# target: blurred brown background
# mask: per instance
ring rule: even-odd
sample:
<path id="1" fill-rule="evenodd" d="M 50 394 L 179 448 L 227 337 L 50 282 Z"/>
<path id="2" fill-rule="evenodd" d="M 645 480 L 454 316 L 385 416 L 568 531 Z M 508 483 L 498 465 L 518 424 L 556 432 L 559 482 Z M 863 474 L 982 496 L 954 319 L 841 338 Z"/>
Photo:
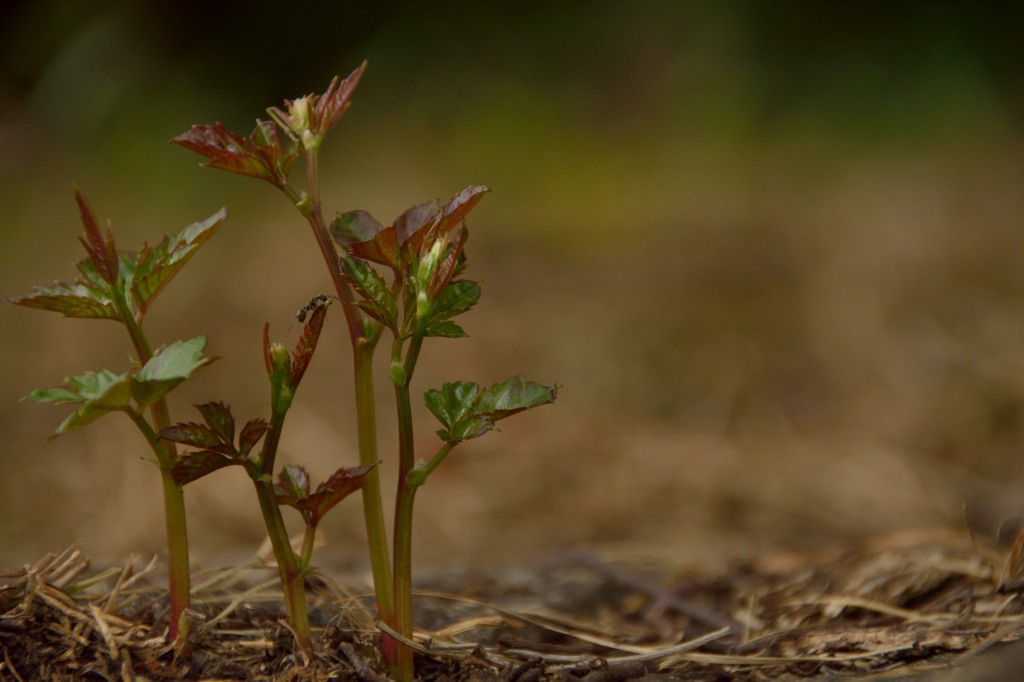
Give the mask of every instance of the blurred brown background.
<path id="1" fill-rule="evenodd" d="M 177 2 L 7 2 L 0 11 L 0 294 L 11 295 L 72 275 L 81 252 L 71 182 L 81 185 L 127 249 L 228 206 L 232 217 L 162 296 L 146 320 L 154 343 L 208 333 L 217 362 L 171 398 L 175 419 L 193 419 L 193 402 L 228 401 L 239 419 L 264 415 L 267 389 L 259 350 L 261 324 L 270 319 L 275 337 L 295 340 L 295 308 L 330 286 L 305 223 L 267 184 L 196 167 L 200 159 L 166 142 L 194 123 L 220 121 L 246 134 L 267 106 L 318 89 L 367 58 L 371 64 L 349 112 L 328 140 L 323 160 L 325 203 L 331 212 L 363 207 L 386 222 L 410 205 L 483 182 L 494 190 L 471 215 L 470 276 L 484 281 L 483 303 L 463 320 L 472 338 L 428 345 L 416 381 L 417 391 L 453 379 L 499 380 L 516 373 L 565 385 L 557 404 L 505 422 L 503 431 L 462 447 L 418 495 L 416 548 L 421 564 L 503 562 L 584 546 L 636 549 L 695 563 L 762 551 L 838 544 L 890 529 L 961 523 L 965 512 L 987 528 L 1024 511 L 1024 378 L 1024 5 L 1019 3 L 673 2 L 211 3 L 190 12 Z M 124 369 L 129 350 L 120 327 L 0 305 L 0 566 L 14 567 L 79 539 L 93 557 L 118 562 L 131 553 L 163 553 L 159 479 L 129 421 L 114 415 L 48 444 L 45 439 L 67 410 L 18 402 L 28 391 L 90 368 Z M 322 476 L 356 458 L 348 350 L 335 314 L 284 436 L 285 457 Z M 243 560 L 262 540 L 258 509 L 241 472 L 226 469 L 187 491 L 195 562 L 202 565 Z M 364 563 L 359 505 L 348 501 L 326 520 L 322 564 L 359 569 Z M 385 479 L 393 471 L 390 397 L 380 377 Z M 425 414 L 417 436 L 425 455 L 434 448 L 433 424 Z"/>

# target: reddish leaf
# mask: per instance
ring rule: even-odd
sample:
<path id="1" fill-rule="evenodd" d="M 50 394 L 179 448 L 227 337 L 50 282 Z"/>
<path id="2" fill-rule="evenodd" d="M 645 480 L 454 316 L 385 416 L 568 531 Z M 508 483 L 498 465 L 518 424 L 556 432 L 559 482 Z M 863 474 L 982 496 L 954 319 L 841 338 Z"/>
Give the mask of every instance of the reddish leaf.
<path id="1" fill-rule="evenodd" d="M 333 238 L 338 245 L 356 257 L 382 264 L 397 270 L 399 263 L 399 243 L 394 227 L 385 227 L 364 210 L 353 210 L 337 216 L 329 228 Z"/>
<path id="2" fill-rule="evenodd" d="M 217 433 L 205 425 L 189 422 L 182 422 L 174 425 L 160 432 L 159 437 L 163 439 L 197 448 L 218 448 L 224 444 Z"/>
<path id="3" fill-rule="evenodd" d="M 188 131 L 172 139 L 172 143 L 177 144 L 210 159 L 203 165 L 238 174 L 261 179 L 279 187 L 286 185 L 286 177 L 298 156 L 292 145 L 284 143 L 272 122 L 258 121 L 253 133 L 247 138 L 228 130 L 219 122 L 213 125 L 195 125 Z"/>
<path id="4" fill-rule="evenodd" d="M 316 349 L 323 325 L 328 306 L 326 302 L 314 307 L 304 325 L 302 334 L 291 357 L 291 368 L 289 378 L 290 388 L 294 391 L 299 385 Z"/>
<path id="5" fill-rule="evenodd" d="M 373 239 L 385 227 L 365 210 L 358 209 L 338 214 L 330 226 L 329 231 L 337 244 L 347 250 L 352 243 L 362 242 Z"/>
<path id="6" fill-rule="evenodd" d="M 370 241 L 351 244 L 350 253 L 354 256 L 382 264 L 398 272 L 400 268 L 399 244 L 393 227 L 388 227 L 381 231 Z"/>
<path id="7" fill-rule="evenodd" d="M 249 453 L 252 449 L 269 429 L 269 425 L 264 419 L 255 419 L 247 422 L 243 427 L 239 435 L 238 454 L 241 457 L 247 457 Z"/>
<path id="8" fill-rule="evenodd" d="M 332 508 L 352 493 L 361 488 L 365 475 L 377 465 L 375 464 L 358 467 L 344 467 L 339 469 L 317 487 L 317 491 L 309 497 L 309 502 L 313 504 L 311 524 L 316 525 L 323 516 Z"/>
<path id="9" fill-rule="evenodd" d="M 424 236 L 438 221 L 441 216 L 437 200 L 432 200 L 409 208 L 395 220 L 394 225 L 399 244 L 404 245 L 408 244 L 413 251 L 418 252 L 424 240 Z"/>
<path id="10" fill-rule="evenodd" d="M 172 470 L 172 477 L 177 485 L 182 486 L 221 468 L 241 463 L 235 459 L 222 453 L 206 450 L 200 450 L 182 456 L 175 464 Z"/>
<path id="11" fill-rule="evenodd" d="M 343 80 L 339 82 L 338 77 L 334 78 L 325 93 L 317 99 L 313 111 L 313 121 L 316 126 L 316 132 L 322 136 L 326 134 L 340 119 L 350 104 L 349 100 L 355 88 L 358 84 L 367 66 L 367 62 L 365 61 Z"/>
<path id="12" fill-rule="evenodd" d="M 234 438 L 235 425 L 233 416 L 229 407 L 221 402 L 211 402 L 196 406 L 211 430 L 215 433 L 222 443 L 233 444 Z"/>
<path id="13" fill-rule="evenodd" d="M 89 255 L 90 260 L 105 282 L 111 286 L 115 286 L 118 281 L 119 267 L 118 256 L 112 233 L 108 230 L 105 240 L 102 235 L 95 214 L 84 193 L 75 186 L 74 191 L 76 201 L 79 207 L 81 221 L 85 232 L 85 237 L 80 237 L 81 242 Z"/>
<path id="14" fill-rule="evenodd" d="M 453 197 L 444 208 L 440 228 L 441 232 L 446 232 L 457 226 L 482 198 L 485 193 L 490 192 L 489 187 L 482 185 L 475 185 L 466 188 Z"/>
<path id="15" fill-rule="evenodd" d="M 279 473 L 274 489 L 279 503 L 294 507 L 301 510 L 310 493 L 310 483 L 308 474 L 302 466 L 286 465 Z"/>
<path id="16" fill-rule="evenodd" d="M 293 137 L 301 141 L 308 151 L 317 148 L 327 134 L 340 119 L 349 106 L 349 100 L 366 67 L 365 61 L 343 81 L 336 76 L 322 95 L 312 94 L 285 101 L 285 110 L 275 107 L 268 108 L 268 112 L 273 119 Z"/>
<path id="17" fill-rule="evenodd" d="M 271 375 L 273 371 L 273 367 L 270 355 L 270 346 L 271 344 L 269 336 L 269 322 L 264 324 L 263 333 L 263 354 L 267 375 Z"/>
<path id="18" fill-rule="evenodd" d="M 118 253 L 111 234 L 104 240 L 101 235 L 94 215 L 84 195 L 75 189 L 85 233 L 80 239 L 89 256 L 76 264 L 81 277 L 73 283 L 55 282 L 51 287 L 36 287 L 30 295 L 5 299 L 12 303 L 61 313 L 65 316 L 123 321 L 127 314 L 138 324 L 154 299 L 214 232 L 227 215 L 223 209 L 204 221 L 192 224 L 175 236 L 167 236 L 154 248 L 144 243 L 138 253 L 128 252 Z"/>
<path id="19" fill-rule="evenodd" d="M 432 298 L 439 296 L 445 289 L 454 273 L 459 269 L 465 244 L 468 239 L 468 230 L 464 228 L 459 230 L 454 239 L 448 244 L 442 260 L 438 266 L 430 283 L 429 290 Z"/>

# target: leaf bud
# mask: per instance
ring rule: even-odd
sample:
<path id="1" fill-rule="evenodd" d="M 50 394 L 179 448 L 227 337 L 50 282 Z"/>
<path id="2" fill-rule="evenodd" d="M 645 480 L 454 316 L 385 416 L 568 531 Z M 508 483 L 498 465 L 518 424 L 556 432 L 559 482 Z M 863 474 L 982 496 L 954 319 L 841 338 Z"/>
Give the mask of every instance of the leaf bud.
<path id="1" fill-rule="evenodd" d="M 404 364 L 401 360 L 396 359 L 392 361 L 390 368 L 390 379 L 395 386 L 405 386 L 407 379 L 407 375 Z"/>
<path id="2" fill-rule="evenodd" d="M 290 371 L 291 359 L 287 349 L 282 343 L 274 342 L 269 347 L 268 357 L 270 364 L 269 378 L 271 385 L 271 395 L 272 409 L 278 413 L 284 413 L 289 409 L 295 392 L 290 384 Z"/>
<path id="3" fill-rule="evenodd" d="M 420 290 L 417 295 L 416 308 L 416 315 L 418 319 L 424 319 L 429 315 L 433 307 L 433 303 L 426 291 Z"/>
<path id="4" fill-rule="evenodd" d="M 421 459 L 406 473 L 406 485 L 411 488 L 415 488 L 423 485 L 429 475 L 429 471 L 426 462 Z"/>

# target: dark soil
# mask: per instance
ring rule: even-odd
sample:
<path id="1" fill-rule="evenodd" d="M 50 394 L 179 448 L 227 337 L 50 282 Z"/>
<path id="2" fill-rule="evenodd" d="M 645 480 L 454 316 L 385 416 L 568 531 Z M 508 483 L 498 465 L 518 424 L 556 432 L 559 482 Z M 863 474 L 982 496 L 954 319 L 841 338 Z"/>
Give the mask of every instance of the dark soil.
<path id="1" fill-rule="evenodd" d="M 947 530 L 890 535 L 859 547 L 807 555 L 771 555 L 737 563 L 716 572 L 681 570 L 633 557 L 568 554 L 539 565 L 449 572 L 422 580 L 417 593 L 417 673 L 422 680 L 588 680 L 761 680 L 893 678 L 952 680 L 1012 679 L 1024 658 L 1024 644 L 1015 644 L 1024 632 L 1022 535 L 1008 551 L 983 545 L 970 536 Z M 284 620 L 273 570 L 256 564 L 213 571 L 194 576 L 194 615 L 188 636 L 177 647 L 166 643 L 166 606 L 155 562 L 96 571 L 79 551 L 71 549 L 0 577 L 0 680 L 384 680 L 375 644 L 380 634 L 363 587 L 348 590 L 340 581 L 313 574 L 309 582 L 317 644 L 314 661 L 303 659 Z"/>

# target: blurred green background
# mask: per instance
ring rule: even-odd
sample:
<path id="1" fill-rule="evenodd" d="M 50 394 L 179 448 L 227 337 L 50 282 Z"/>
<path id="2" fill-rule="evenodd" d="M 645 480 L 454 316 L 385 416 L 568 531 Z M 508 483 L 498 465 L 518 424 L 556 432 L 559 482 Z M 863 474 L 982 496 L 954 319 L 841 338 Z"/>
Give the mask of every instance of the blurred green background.
<path id="1" fill-rule="evenodd" d="M 231 219 L 163 295 L 146 320 L 156 343 L 206 333 L 219 361 L 174 395 L 173 417 L 192 420 L 191 403 L 224 399 L 241 419 L 266 412 L 259 329 L 268 319 L 277 338 L 296 339 L 295 309 L 330 286 L 306 226 L 270 185 L 198 167 L 199 158 L 166 142 L 195 123 L 220 121 L 245 134 L 268 106 L 316 90 L 368 59 L 369 69 L 323 155 L 325 205 L 330 212 L 363 207 L 386 222 L 413 204 L 483 182 L 494 190 L 470 216 L 469 275 L 484 282 L 484 301 L 464 321 L 472 338 L 428 345 L 415 386 L 419 390 L 456 378 L 494 382 L 516 373 L 564 385 L 558 404 L 508 421 L 502 431 L 458 450 L 418 497 L 416 549 L 422 564 L 512 561 L 585 545 L 659 553 L 686 562 L 842 543 L 887 530 L 971 521 L 986 531 L 1024 511 L 1024 41 L 1024 4 L 1013 2 L 350 2 L 314 3 L 21 2 L 0 8 L 0 295 L 13 295 L 71 275 L 81 251 L 71 183 L 78 183 L 127 249 L 228 207 Z M 17 401 L 28 392 L 89 368 L 123 369 L 130 351 L 119 327 L 0 305 L 0 565 L 14 567 L 77 540 L 101 562 L 162 550 L 159 480 L 128 420 L 112 417 L 50 443 L 44 441 L 66 411 Z M 319 477 L 356 460 L 348 355 L 336 314 L 285 433 L 285 460 L 304 463 Z M 258 510 L 243 476 L 224 470 L 187 491 L 195 560 L 200 565 L 244 560 L 262 541 Z M 325 521 L 324 566 L 362 568 L 359 505 L 349 502 Z M 434 448 L 433 424 L 425 417 L 416 436 L 425 455 Z M 395 438 L 382 434 L 386 479 Z M 393 409 L 382 389 L 380 413 L 386 429 Z"/>

